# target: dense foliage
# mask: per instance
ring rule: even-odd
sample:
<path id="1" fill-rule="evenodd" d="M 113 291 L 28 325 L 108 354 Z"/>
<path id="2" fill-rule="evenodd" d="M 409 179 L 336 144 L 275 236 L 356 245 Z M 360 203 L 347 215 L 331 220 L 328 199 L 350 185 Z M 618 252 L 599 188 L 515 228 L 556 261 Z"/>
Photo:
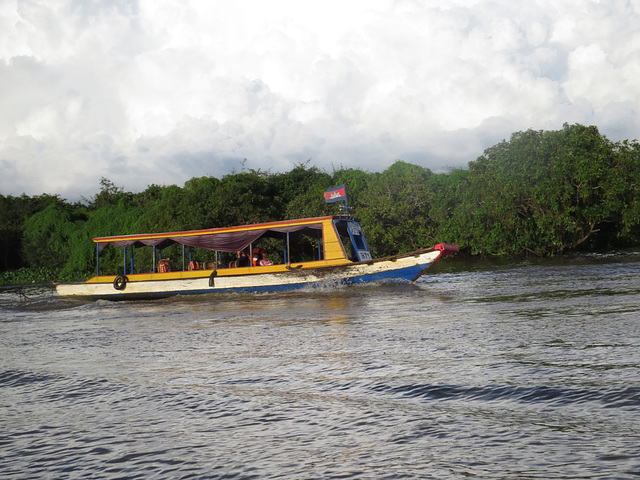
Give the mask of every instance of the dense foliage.
<path id="1" fill-rule="evenodd" d="M 509 141 L 504 141 L 486 150 L 470 167 L 438 175 L 425 168 L 399 161 L 379 174 L 344 168 L 328 173 L 303 163 L 283 174 L 252 170 L 226 175 L 220 179 L 212 177 L 191 178 L 183 187 L 151 185 L 141 193 L 125 192 L 107 179 L 102 179 L 99 192 L 89 200 L 71 204 L 56 196 L 0 196 L 0 279 L 0 283 L 14 283 L 20 278 L 55 276 L 57 280 L 89 277 L 95 267 L 91 237 L 208 228 L 339 213 L 338 205 L 324 203 L 323 192 L 333 186 L 346 184 L 351 213 L 361 219 L 374 257 L 388 255 L 444 241 L 455 243 L 471 255 L 552 255 L 575 249 L 590 250 L 640 245 L 640 145 L 636 142 L 611 142 L 592 126 L 566 125 L 559 131 L 529 131 L 514 133 Z M 105 273 L 122 262 L 122 253 L 109 247 L 100 256 Z"/>

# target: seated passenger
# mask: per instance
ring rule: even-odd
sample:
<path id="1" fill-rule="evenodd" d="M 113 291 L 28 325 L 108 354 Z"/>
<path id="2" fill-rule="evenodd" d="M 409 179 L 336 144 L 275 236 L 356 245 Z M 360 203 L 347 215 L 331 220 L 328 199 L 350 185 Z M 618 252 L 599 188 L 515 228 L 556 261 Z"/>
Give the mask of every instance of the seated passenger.
<path id="1" fill-rule="evenodd" d="M 259 265 L 262 266 L 266 266 L 273 265 L 273 261 L 272 263 L 267 257 L 267 251 L 263 250 L 262 258 L 259 262 Z"/>
<path id="2" fill-rule="evenodd" d="M 170 261 L 167 257 L 167 259 L 163 259 L 159 261 L 158 265 L 160 274 L 161 273 L 166 273 L 171 272 L 171 268 Z"/>
<path id="3" fill-rule="evenodd" d="M 260 254 L 261 249 L 257 247 L 253 249 L 251 263 L 252 266 L 258 266 L 259 262 L 262 258 L 261 252 Z"/>
<path id="4" fill-rule="evenodd" d="M 249 259 L 244 251 L 241 251 L 237 252 L 238 259 L 235 262 L 235 266 L 238 267 L 246 267 L 251 265 L 250 259 Z"/>
<path id="5" fill-rule="evenodd" d="M 259 266 L 274 265 L 266 256 L 268 252 L 267 250 L 260 248 L 254 248 L 253 253 L 252 264 L 255 266 Z"/>

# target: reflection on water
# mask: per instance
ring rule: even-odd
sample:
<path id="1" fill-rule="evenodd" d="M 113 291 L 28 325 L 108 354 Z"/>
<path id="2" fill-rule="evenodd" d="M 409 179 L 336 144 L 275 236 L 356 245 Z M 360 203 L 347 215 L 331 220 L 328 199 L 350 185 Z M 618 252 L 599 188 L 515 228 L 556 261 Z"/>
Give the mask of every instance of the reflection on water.
<path id="1" fill-rule="evenodd" d="M 461 260 L 444 262 L 413 285 L 358 286 L 270 295 L 227 294 L 222 296 L 180 297 L 150 302 L 71 302 L 57 298 L 50 288 L 0 289 L 0 472 L 7 478 L 455 478 L 632 478 L 640 475 L 637 447 L 640 437 L 640 257 L 636 253 L 495 265 L 490 270 Z"/>

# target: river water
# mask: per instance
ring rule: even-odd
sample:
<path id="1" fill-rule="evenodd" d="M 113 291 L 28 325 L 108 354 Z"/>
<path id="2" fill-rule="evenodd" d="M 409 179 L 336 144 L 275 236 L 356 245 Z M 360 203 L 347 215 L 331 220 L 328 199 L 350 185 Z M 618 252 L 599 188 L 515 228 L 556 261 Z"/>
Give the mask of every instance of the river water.
<path id="1" fill-rule="evenodd" d="M 63 300 L 47 287 L 0 290 L 0 478 L 74 478 L 264 478 L 297 479 L 354 478 L 484 479 L 635 478 L 640 477 L 640 251 L 569 259 L 499 264 L 448 258 L 413 285 L 356 286 L 267 295 L 228 294 L 221 296 L 183 297 L 147 302 L 78 302 Z"/>

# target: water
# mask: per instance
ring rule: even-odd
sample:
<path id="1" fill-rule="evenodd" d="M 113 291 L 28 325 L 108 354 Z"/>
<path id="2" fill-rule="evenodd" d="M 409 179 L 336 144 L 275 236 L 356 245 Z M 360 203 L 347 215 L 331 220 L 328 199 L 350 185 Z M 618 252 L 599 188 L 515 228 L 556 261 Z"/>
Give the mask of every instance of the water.
<path id="1" fill-rule="evenodd" d="M 585 257 L 571 260 L 492 264 L 453 259 L 437 266 L 414 285 L 377 285 L 283 294 L 186 297 L 148 302 L 72 302 L 58 298 L 50 288 L 0 289 L 0 478 L 279 478 L 283 479 L 372 478 L 618 479 L 640 477 L 640 253 L 627 254 Z"/>

